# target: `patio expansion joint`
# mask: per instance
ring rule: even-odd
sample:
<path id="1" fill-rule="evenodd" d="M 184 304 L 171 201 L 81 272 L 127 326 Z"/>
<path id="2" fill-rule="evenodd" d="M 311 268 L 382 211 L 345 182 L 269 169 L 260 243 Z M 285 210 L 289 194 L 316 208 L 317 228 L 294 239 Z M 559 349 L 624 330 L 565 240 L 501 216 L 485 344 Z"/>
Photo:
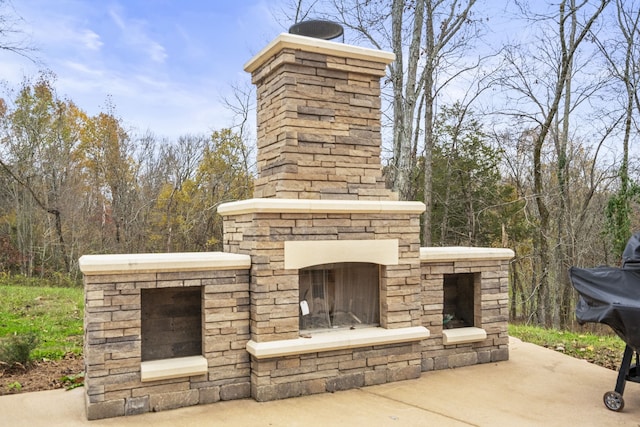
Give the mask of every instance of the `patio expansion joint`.
<path id="1" fill-rule="evenodd" d="M 421 406 L 398 399 L 393 398 L 383 394 L 378 393 L 370 387 L 357 389 L 358 391 L 379 397 L 386 400 L 408 407 L 410 407 L 426 413 L 434 414 L 442 417 L 448 419 L 470 426 L 477 427 L 482 427 L 478 424 L 470 423 L 467 421 L 460 418 L 454 417 L 446 413 L 427 409 Z"/>

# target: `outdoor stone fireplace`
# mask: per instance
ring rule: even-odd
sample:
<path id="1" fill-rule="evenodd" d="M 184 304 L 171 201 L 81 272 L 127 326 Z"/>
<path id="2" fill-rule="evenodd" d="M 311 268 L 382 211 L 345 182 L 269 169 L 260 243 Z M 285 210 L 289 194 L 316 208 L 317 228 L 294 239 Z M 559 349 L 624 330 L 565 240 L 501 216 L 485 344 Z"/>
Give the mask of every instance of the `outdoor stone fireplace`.
<path id="1" fill-rule="evenodd" d="M 217 208 L 224 221 L 224 252 L 210 253 L 103 255 L 81 256 L 80 263 L 85 283 L 85 348 L 87 415 L 90 420 L 249 397 L 263 401 L 352 388 L 420 377 L 421 372 L 508 359 L 507 317 L 508 264 L 514 253 L 507 249 L 477 248 L 420 248 L 419 236 L 423 203 L 401 201 L 384 186 L 380 160 L 380 81 L 394 54 L 283 33 L 245 66 L 258 90 L 258 172 L 253 199 L 226 203 Z"/>

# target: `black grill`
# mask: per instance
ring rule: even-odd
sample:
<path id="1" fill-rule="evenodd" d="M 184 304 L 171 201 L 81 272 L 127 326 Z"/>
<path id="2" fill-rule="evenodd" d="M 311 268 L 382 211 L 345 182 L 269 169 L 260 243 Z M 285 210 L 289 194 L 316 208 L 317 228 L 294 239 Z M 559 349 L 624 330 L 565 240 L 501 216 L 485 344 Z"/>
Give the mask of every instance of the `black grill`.
<path id="1" fill-rule="evenodd" d="M 623 264 L 621 268 L 611 267 L 581 268 L 571 267 L 569 271 L 572 284 L 579 294 L 579 299 L 576 308 L 576 316 L 579 323 L 583 324 L 588 322 L 605 324 L 611 327 L 626 345 L 616 384 L 615 391 L 610 391 L 604 394 L 603 400 L 607 408 L 614 411 L 621 411 L 624 406 L 623 392 L 627 381 L 640 382 L 639 368 L 640 332 L 640 233 L 636 233 L 629 240 L 623 254 Z M 635 358 L 635 364 L 631 364 Z"/>

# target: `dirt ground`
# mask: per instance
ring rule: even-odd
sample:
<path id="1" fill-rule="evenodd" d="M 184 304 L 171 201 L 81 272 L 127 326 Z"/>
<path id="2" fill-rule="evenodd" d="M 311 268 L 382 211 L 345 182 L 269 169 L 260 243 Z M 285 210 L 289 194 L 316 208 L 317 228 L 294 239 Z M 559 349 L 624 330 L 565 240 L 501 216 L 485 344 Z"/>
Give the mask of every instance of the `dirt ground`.
<path id="1" fill-rule="evenodd" d="M 60 360 L 52 361 L 39 361 L 33 362 L 31 366 L 25 367 L 18 365 L 11 367 L 0 365 L 0 395 L 29 392 L 62 388 L 71 386 L 82 382 L 82 377 L 75 378 L 75 376 L 84 371 L 83 361 L 82 357 L 69 354 Z"/>

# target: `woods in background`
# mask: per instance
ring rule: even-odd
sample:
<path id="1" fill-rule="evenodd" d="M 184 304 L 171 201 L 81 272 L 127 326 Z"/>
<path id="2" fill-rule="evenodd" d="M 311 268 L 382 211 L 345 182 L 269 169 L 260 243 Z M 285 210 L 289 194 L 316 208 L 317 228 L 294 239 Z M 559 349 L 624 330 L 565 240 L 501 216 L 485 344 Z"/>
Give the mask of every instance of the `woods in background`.
<path id="1" fill-rule="evenodd" d="M 519 36 L 499 35 L 482 0 L 291 0 L 288 23 L 319 17 L 343 23 L 347 42 L 392 51 L 397 57 L 383 80 L 385 97 L 383 141 L 386 182 L 404 199 L 425 201 L 427 208 L 422 225 L 423 246 L 488 246 L 513 248 L 516 255 L 511 267 L 510 318 L 550 326 L 571 327 L 575 297 L 566 272 L 570 266 L 618 265 L 622 249 L 631 233 L 638 228 L 638 145 L 640 102 L 637 86 L 640 81 L 640 2 L 619 0 L 540 2 L 509 2 L 502 11 L 518 24 Z M 209 135 L 185 135 L 174 140 L 125 130 L 113 106 L 90 118 L 72 101 L 55 94 L 55 78 L 46 72 L 0 100 L 0 271 L 35 276 L 62 272 L 78 277 L 77 258 L 86 253 L 114 253 L 221 250 L 221 220 L 215 209 L 220 203 L 251 197 L 253 176 L 250 132 L 246 132 L 250 102 L 246 91 L 236 90 L 236 102 L 227 103 L 241 118 L 241 126 L 218 130 Z"/>
<path id="2" fill-rule="evenodd" d="M 134 139 L 123 127 L 112 108 L 93 117 L 88 116 L 71 101 L 60 99 L 53 88 L 51 75 L 43 75 L 33 82 L 26 81 L 14 99 L 0 103 L 0 123 L 2 147 L 0 165 L 0 264 L 3 271 L 28 275 L 47 275 L 54 271 L 77 274 L 77 260 L 82 254 L 221 250 L 221 220 L 215 208 L 222 202 L 251 197 L 252 191 L 249 150 L 239 136 L 229 128 L 207 135 L 186 135 L 173 142 L 148 133 Z"/>

